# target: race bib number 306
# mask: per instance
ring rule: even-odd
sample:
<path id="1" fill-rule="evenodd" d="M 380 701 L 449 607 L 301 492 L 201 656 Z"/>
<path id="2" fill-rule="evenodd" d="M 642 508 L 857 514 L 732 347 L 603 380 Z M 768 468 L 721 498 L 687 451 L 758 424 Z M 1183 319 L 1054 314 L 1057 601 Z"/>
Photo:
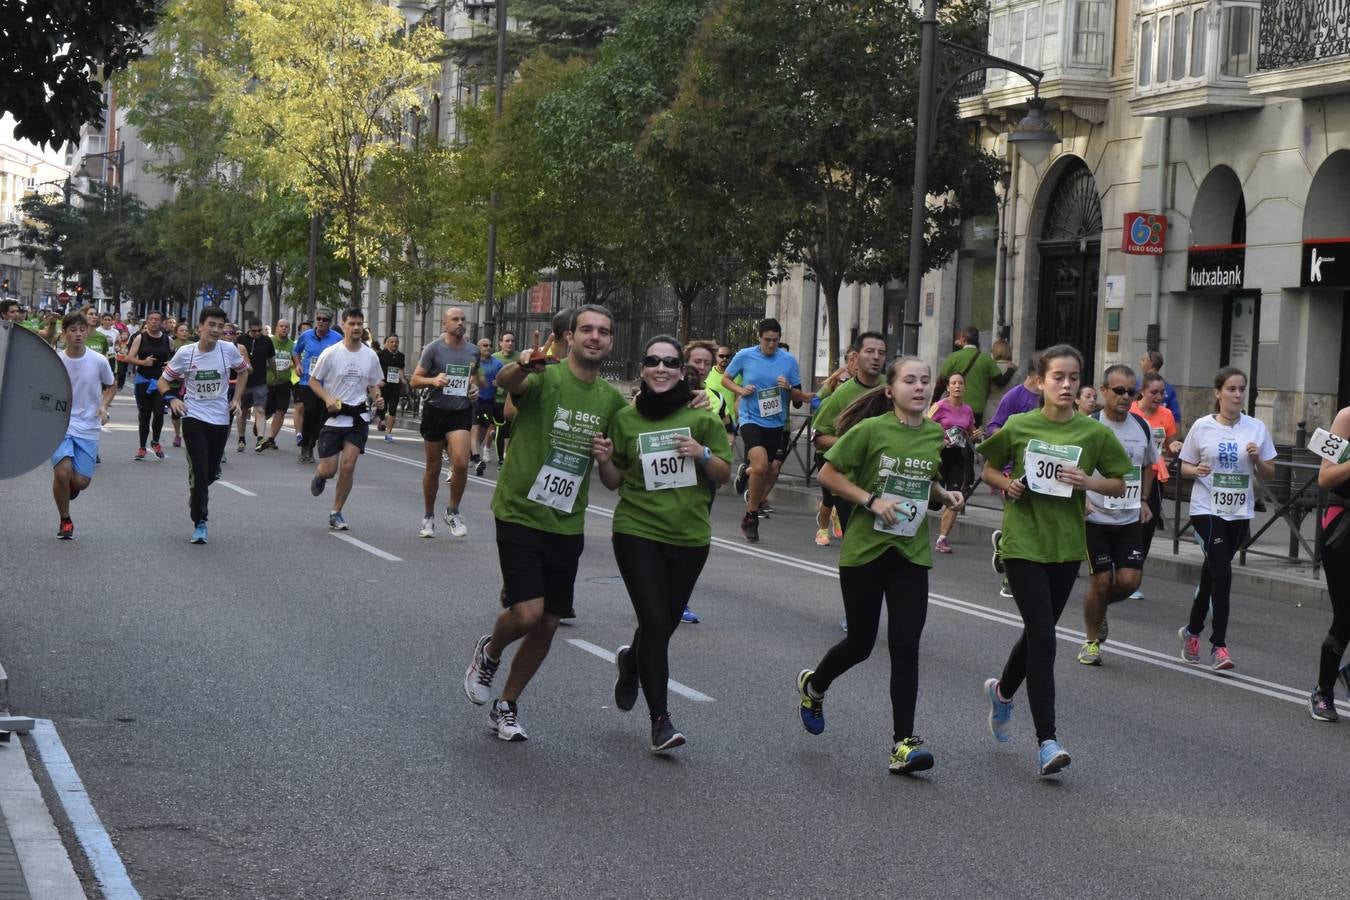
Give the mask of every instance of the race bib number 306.
<path id="1" fill-rule="evenodd" d="M 1025 475 L 1028 485 L 1033 492 L 1049 496 L 1070 497 L 1073 493 L 1073 486 L 1058 479 L 1065 465 L 1077 466 L 1081 456 L 1082 448 L 1075 445 L 1053 445 L 1037 439 L 1029 441 L 1024 456 Z"/>
<path id="2" fill-rule="evenodd" d="M 528 497 L 531 501 L 550 507 L 564 513 L 571 513 L 590 461 L 588 457 L 559 448 L 553 448 L 530 489 Z"/>
<path id="3" fill-rule="evenodd" d="M 677 437 L 691 437 L 689 428 L 679 428 L 638 434 L 639 460 L 642 468 L 645 490 L 652 491 L 694 486 L 698 483 L 694 460 L 677 455 Z"/>

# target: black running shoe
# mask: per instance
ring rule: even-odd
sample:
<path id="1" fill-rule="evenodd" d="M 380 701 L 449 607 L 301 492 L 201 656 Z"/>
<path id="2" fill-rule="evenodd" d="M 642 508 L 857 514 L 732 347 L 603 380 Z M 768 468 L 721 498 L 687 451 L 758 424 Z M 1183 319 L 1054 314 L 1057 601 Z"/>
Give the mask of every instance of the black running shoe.
<path id="1" fill-rule="evenodd" d="M 747 512 L 743 517 L 740 528 L 747 542 L 756 543 L 760 540 L 758 530 L 759 518 L 756 512 Z"/>
<path id="2" fill-rule="evenodd" d="M 733 484 L 734 493 L 738 496 L 744 494 L 747 488 L 749 476 L 747 463 L 741 463 L 736 472 Z"/>
<path id="3" fill-rule="evenodd" d="M 618 648 L 616 655 L 617 676 L 614 688 L 614 698 L 616 706 L 621 710 L 627 711 L 633 709 L 638 696 L 640 684 L 635 653 L 628 644 Z"/>
<path id="4" fill-rule="evenodd" d="M 686 740 L 683 734 L 675 729 L 668 714 L 663 714 L 652 722 L 652 735 L 651 748 L 653 753 L 662 753 L 685 744 Z"/>

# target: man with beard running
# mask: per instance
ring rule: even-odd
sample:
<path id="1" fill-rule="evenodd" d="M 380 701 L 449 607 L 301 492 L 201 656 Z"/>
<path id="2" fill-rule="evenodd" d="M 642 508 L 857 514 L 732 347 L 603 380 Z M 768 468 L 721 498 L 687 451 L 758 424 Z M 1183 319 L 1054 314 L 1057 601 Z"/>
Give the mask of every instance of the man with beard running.
<path id="1" fill-rule="evenodd" d="M 466 341 L 466 318 L 463 308 L 451 307 L 442 315 L 443 333 L 423 349 L 410 381 L 412 389 L 430 388 L 422 413 L 420 429 L 424 441 L 425 467 L 422 481 L 424 504 L 424 515 L 419 536 L 426 538 L 434 537 L 434 509 L 438 492 L 443 453 L 448 450 L 452 467 L 448 504 L 443 517 L 453 537 L 464 538 L 468 532 L 459 509 L 467 483 L 473 421 L 473 402 L 484 385 L 476 346 Z"/>
<path id="2" fill-rule="evenodd" d="M 293 360 L 292 353 L 295 342 L 290 339 L 290 324 L 288 319 L 279 319 L 270 338 L 274 349 L 274 354 L 267 371 L 267 398 L 265 406 L 265 418 L 269 420 L 267 435 L 255 452 L 261 452 L 267 449 L 277 449 L 276 439 L 284 423 L 286 412 L 291 404 Z"/>

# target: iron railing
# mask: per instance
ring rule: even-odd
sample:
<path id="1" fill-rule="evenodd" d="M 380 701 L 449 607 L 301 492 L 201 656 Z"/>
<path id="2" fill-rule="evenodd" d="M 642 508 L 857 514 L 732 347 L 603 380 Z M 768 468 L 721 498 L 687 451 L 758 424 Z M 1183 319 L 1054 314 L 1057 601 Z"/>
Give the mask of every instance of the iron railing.
<path id="1" fill-rule="evenodd" d="M 1288 68 L 1350 54 L 1350 0 L 1262 0 L 1259 30 L 1258 70 L 1270 70 Z"/>

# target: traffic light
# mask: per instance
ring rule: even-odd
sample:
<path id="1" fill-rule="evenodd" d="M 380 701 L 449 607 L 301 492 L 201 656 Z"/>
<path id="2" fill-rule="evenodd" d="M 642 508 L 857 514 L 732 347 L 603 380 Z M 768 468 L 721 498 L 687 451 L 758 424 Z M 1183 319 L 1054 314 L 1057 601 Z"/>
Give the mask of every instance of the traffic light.
<path id="1" fill-rule="evenodd" d="M 6 276 L 1 283 L 0 281 L 0 290 L 3 290 L 3 292 L 8 293 L 10 289 L 10 279 Z"/>
<path id="2" fill-rule="evenodd" d="M 78 299 L 82 300 L 85 290 L 83 284 L 78 284 L 76 287 L 76 294 Z"/>

